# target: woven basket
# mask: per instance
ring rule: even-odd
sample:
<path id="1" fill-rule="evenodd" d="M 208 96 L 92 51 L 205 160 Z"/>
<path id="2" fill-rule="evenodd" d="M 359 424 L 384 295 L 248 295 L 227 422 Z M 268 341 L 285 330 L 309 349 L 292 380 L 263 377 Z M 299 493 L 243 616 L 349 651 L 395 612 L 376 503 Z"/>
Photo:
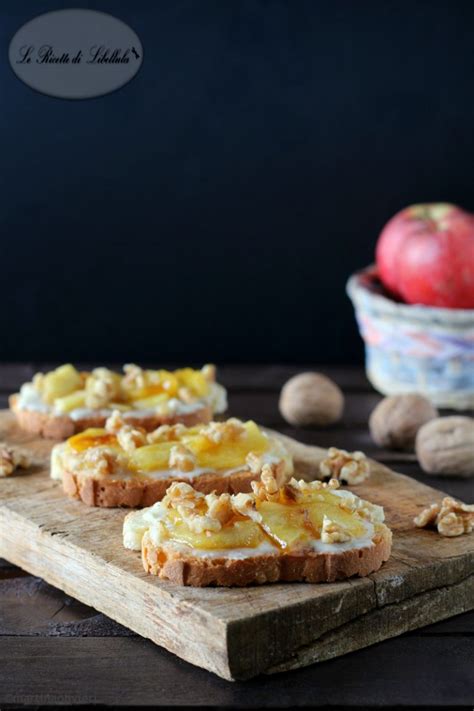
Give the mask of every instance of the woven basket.
<path id="1" fill-rule="evenodd" d="M 383 394 L 394 394 L 406 392 L 416 392 L 424 394 L 438 407 L 462 410 L 474 408 L 474 310 L 438 308 L 400 303 L 387 297 L 376 276 L 374 266 L 352 275 L 347 284 L 347 292 L 353 303 L 360 332 L 365 343 L 367 376 L 374 387 Z"/>

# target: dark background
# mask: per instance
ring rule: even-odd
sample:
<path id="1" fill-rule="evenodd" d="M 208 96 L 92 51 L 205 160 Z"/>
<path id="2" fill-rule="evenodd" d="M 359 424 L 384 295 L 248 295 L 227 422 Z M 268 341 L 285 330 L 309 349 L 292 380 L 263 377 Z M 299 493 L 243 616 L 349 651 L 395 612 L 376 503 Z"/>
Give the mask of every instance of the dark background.
<path id="1" fill-rule="evenodd" d="M 344 289 L 348 274 L 372 261 L 375 240 L 386 219 L 409 203 L 443 199 L 473 209 L 474 125 L 474 2 L 265 2 L 189 0 L 60 3 L 1 0 L 0 25 L 3 56 L 0 67 L 1 204 L 0 359 L 218 361 L 361 362 L 362 347 Z M 114 94 L 86 101 L 57 100 L 33 92 L 13 75 L 6 56 L 11 37 L 24 22 L 45 11 L 73 6 L 87 7 L 113 13 L 135 29 L 146 52 L 142 70 L 132 82 Z"/>

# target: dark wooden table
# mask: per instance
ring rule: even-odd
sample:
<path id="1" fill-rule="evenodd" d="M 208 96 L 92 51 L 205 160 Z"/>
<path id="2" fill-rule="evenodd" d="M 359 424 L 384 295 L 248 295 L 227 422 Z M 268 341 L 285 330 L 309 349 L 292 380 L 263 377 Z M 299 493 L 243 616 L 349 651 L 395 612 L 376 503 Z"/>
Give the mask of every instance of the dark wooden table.
<path id="1" fill-rule="evenodd" d="M 4 561 L 0 561 L 0 707 L 11 705 L 43 706 L 72 704 L 210 706 L 214 707 L 375 706 L 459 706 L 474 707 L 474 611 L 337 659 L 285 674 L 261 677 L 247 682 L 228 682 L 190 665 L 36 578 Z M 308 443 L 362 450 L 392 467 L 469 502 L 474 501 L 474 481 L 444 478 L 437 480 L 423 474 L 412 456 L 405 456 L 378 449 L 371 441 L 367 428 L 368 415 L 380 398 L 371 388 L 360 368 L 317 367 L 338 382 L 346 394 L 346 406 L 343 420 L 337 427 L 321 430 L 293 430 L 280 418 L 277 405 L 279 389 L 290 375 L 310 367 L 266 366 L 228 366 L 220 368 L 220 378 L 229 390 L 231 414 L 243 418 L 251 418 Z M 7 407 L 7 395 L 38 370 L 48 369 L 50 364 L 24 365 L 0 365 L 0 406 Z"/>

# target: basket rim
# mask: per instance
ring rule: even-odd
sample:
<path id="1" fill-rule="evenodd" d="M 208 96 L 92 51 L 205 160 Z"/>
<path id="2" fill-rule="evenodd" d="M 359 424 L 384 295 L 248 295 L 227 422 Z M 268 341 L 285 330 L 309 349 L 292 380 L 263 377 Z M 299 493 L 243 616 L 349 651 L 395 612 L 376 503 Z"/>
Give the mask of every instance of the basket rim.
<path id="1" fill-rule="evenodd" d="M 354 306 L 359 307 L 361 299 L 373 303 L 381 313 L 395 317 L 421 321 L 430 322 L 434 320 L 452 325 L 474 325 L 474 309 L 454 309 L 416 304 L 409 304 L 397 302 L 382 294 L 375 293 L 368 287 L 366 282 L 375 274 L 375 265 L 371 264 L 363 269 L 354 272 L 349 278 L 346 284 L 346 291 Z"/>

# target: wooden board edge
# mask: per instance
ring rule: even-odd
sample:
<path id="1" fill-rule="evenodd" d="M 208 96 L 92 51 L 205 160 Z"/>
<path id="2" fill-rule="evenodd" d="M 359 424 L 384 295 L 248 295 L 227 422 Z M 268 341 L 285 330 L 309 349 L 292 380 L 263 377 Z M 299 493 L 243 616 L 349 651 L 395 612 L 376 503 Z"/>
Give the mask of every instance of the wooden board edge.
<path id="1" fill-rule="evenodd" d="M 69 542 L 65 536 L 42 530 L 6 506 L 0 506 L 0 556 L 100 612 L 188 662 L 208 670 L 227 680 L 233 680 L 228 661 L 227 642 L 227 625 L 200 609 L 195 612 L 184 605 L 181 614 L 175 609 L 179 603 L 169 593 L 150 583 L 147 577 L 128 576 L 128 585 L 131 585 L 130 594 L 141 595 L 144 606 L 150 611 L 147 615 L 132 617 L 129 607 L 129 598 L 122 594 L 120 569 L 115 570 L 115 566 L 90 553 L 81 561 L 81 548 Z M 104 563 L 110 567 L 108 576 L 102 576 Z M 158 596 L 160 607 L 160 617 L 156 613 Z M 69 577 L 64 575 L 64 567 L 68 569 Z M 95 580 L 97 584 L 91 585 L 91 580 Z"/>
<path id="2" fill-rule="evenodd" d="M 425 592 L 403 601 L 382 607 L 327 633 L 314 642 L 301 648 L 284 661 L 265 670 L 265 674 L 274 674 L 296 669 L 344 655 L 425 626 L 474 609 L 474 574 L 456 584 L 442 587 Z"/>

